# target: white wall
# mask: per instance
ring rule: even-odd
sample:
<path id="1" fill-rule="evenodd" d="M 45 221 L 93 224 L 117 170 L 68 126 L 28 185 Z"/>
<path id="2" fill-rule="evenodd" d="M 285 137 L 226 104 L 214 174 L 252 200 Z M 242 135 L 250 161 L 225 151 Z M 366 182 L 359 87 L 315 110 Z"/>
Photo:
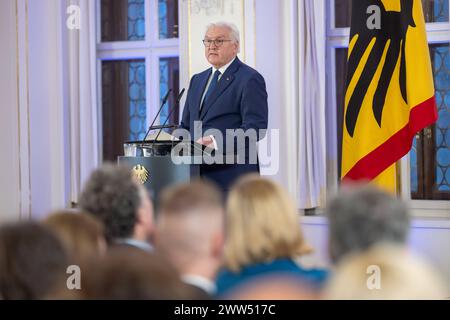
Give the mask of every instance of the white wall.
<path id="1" fill-rule="evenodd" d="M 15 1 L 0 1 L 0 37 L 2 45 L 2 50 L 0 50 L 0 126 L 1 130 L 0 135 L 0 148 L 1 152 L 0 161 L 0 223 L 7 220 L 13 219 L 19 216 L 20 208 L 20 184 L 19 174 L 20 170 L 19 157 L 19 126 L 18 85 L 16 43 L 17 34 L 16 25 L 16 10 Z"/>
<path id="2" fill-rule="evenodd" d="M 1 108 L 0 127 L 0 146 L 2 153 L 0 160 L 0 221 L 35 218 L 41 217 L 55 209 L 63 207 L 67 204 L 67 191 L 65 173 L 66 154 L 64 150 L 66 137 L 64 125 L 64 106 L 62 100 L 61 28 L 64 17 L 61 10 L 60 1 L 52 0 L 31 1 L 27 0 L 1 0 L 0 5 L 0 39 L 2 46 L 0 53 L 0 104 Z"/>
<path id="3" fill-rule="evenodd" d="M 284 106 L 287 100 L 283 95 L 284 82 L 283 73 L 285 53 L 281 48 L 283 48 L 283 35 L 282 31 L 283 25 L 282 19 L 283 15 L 282 8 L 279 1 L 273 0 L 255 1 L 255 23 L 256 29 L 255 33 L 256 41 L 255 67 L 264 77 L 268 94 L 269 116 L 268 130 L 275 129 L 280 130 L 280 136 L 286 136 L 289 129 L 282 125 L 283 119 L 286 115 Z M 281 155 L 279 161 L 278 173 L 270 177 L 281 183 L 287 188 L 289 187 L 290 176 L 287 170 L 287 159 Z M 289 141 L 281 140 L 279 144 L 279 149 L 281 154 L 289 147 Z M 265 174 L 264 169 L 261 173 Z"/>
<path id="4" fill-rule="evenodd" d="M 61 85 L 61 68 L 59 62 L 62 58 L 61 41 L 59 30 L 63 21 L 60 11 L 59 1 L 50 0 L 28 1 L 29 47 L 29 87 L 30 109 L 31 163 L 31 175 L 32 215 L 37 218 L 47 214 L 49 210 L 66 206 L 64 163 L 65 159 L 64 144 L 65 140 L 64 123 L 64 105 L 60 103 L 62 99 Z"/>

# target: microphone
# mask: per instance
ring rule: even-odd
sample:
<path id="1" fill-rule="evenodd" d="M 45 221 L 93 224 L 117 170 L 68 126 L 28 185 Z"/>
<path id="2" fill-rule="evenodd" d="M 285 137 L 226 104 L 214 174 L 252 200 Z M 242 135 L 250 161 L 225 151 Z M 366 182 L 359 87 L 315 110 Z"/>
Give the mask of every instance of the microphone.
<path id="1" fill-rule="evenodd" d="M 160 114 L 165 104 L 166 104 L 170 94 L 172 91 L 172 89 L 169 89 L 162 101 L 160 108 L 157 114 L 153 120 L 151 124 L 142 141 L 142 144 L 146 142 L 145 141 L 148 136 L 150 132 L 153 128 L 153 126 L 156 121 L 156 120 Z"/>
<path id="2" fill-rule="evenodd" d="M 153 142 L 152 146 L 153 148 L 153 145 L 157 140 L 167 122 L 170 118 L 172 114 L 176 108 L 179 104 L 184 94 L 185 90 L 185 88 L 183 88 L 181 92 L 180 92 L 174 105 L 166 119 L 164 123 L 161 127 L 158 133 Z"/>

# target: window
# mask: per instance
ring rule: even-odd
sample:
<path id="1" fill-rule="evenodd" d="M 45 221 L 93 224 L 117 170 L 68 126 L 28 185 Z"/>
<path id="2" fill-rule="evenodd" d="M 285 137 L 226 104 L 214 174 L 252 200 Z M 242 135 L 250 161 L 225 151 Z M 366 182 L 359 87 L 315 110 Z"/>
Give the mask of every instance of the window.
<path id="1" fill-rule="evenodd" d="M 417 134 L 413 142 L 413 148 L 410 153 L 411 171 L 411 194 L 413 199 L 450 200 L 450 52 L 448 43 L 438 43 L 436 44 L 430 44 L 430 54 L 435 82 L 436 98 L 439 116 L 438 120 L 432 127 L 428 128 Z"/>
<path id="2" fill-rule="evenodd" d="M 435 125 L 425 129 L 417 135 L 413 142 L 413 148 L 406 160 L 407 167 L 410 168 L 402 178 L 402 184 L 408 185 L 406 189 L 409 194 L 403 196 L 408 199 L 425 200 L 450 200 L 450 194 L 450 51 L 449 0 L 422 0 L 427 29 L 436 93 L 436 99 L 438 107 L 439 119 Z M 331 107 L 329 123 L 334 122 L 328 134 L 329 139 L 336 139 L 337 130 L 336 152 L 330 157 L 335 157 L 337 164 L 336 175 L 334 179 L 338 180 L 340 173 L 342 127 L 346 76 L 347 48 L 349 39 L 351 15 L 351 0 L 330 0 L 328 8 L 329 21 L 327 36 L 327 54 L 328 68 L 331 76 L 327 79 L 327 87 L 328 103 Z M 406 164 L 403 160 L 402 165 Z"/>
<path id="3" fill-rule="evenodd" d="M 160 96 L 164 97 L 168 90 L 172 88 L 174 92 L 179 92 L 179 67 L 178 58 L 168 57 L 170 58 L 162 58 L 159 60 L 160 88 Z M 160 119 L 161 123 L 167 122 L 168 123 L 179 123 L 179 110 L 173 110 L 170 116 L 170 119 L 167 119 L 171 111 L 172 111 L 170 107 L 174 105 L 175 101 L 173 94 L 169 98 L 169 103 L 165 106 L 161 112 Z"/>
<path id="4" fill-rule="evenodd" d="M 124 60 L 102 61 L 102 99 L 103 155 L 103 159 L 112 161 L 122 153 L 122 142 L 129 140 L 137 140 L 142 139 L 145 134 L 147 125 L 145 67 L 145 59 L 136 59 L 132 60 Z"/>
<path id="5" fill-rule="evenodd" d="M 143 139 L 150 123 L 157 114 L 162 99 L 170 87 L 176 93 L 179 88 L 179 54 L 178 31 L 178 0 L 97 0 L 98 40 L 97 52 L 99 64 L 99 100 L 101 153 L 104 161 L 116 161 L 117 157 L 123 154 L 123 142 L 128 141 L 135 141 Z M 179 110 L 172 110 L 175 100 L 171 97 L 156 123 L 163 123 L 167 120 L 169 124 L 178 123 Z M 171 117 L 167 119 L 170 113 Z"/>
<path id="6" fill-rule="evenodd" d="M 145 4 L 144 0 L 101 0 L 101 42 L 124 41 L 128 41 L 145 40 Z"/>

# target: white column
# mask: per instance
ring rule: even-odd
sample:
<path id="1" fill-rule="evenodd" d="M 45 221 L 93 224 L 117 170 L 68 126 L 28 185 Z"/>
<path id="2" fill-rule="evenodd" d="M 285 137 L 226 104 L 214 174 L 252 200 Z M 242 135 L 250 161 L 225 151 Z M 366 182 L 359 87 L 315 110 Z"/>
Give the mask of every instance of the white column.
<path id="1" fill-rule="evenodd" d="M 65 21 L 61 7 L 61 1 L 45 0 L 35 1 L 25 0 L 28 20 L 28 33 L 29 91 L 31 162 L 31 213 L 34 218 L 38 218 L 57 208 L 64 207 L 67 203 L 67 194 L 65 164 L 67 160 L 67 128 L 64 121 L 67 113 L 63 100 L 63 92 L 62 88 L 63 78 L 60 61 L 63 58 L 60 27 L 65 26 Z"/>

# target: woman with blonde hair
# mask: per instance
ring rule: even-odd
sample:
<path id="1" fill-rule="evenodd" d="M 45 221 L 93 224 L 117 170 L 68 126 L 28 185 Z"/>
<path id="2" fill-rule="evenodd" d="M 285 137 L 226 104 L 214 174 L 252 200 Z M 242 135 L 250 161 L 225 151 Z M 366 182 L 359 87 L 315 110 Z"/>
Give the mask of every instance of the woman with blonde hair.
<path id="1" fill-rule="evenodd" d="M 328 272 L 318 269 L 307 270 L 293 260 L 313 250 L 305 242 L 301 229 L 297 210 L 285 191 L 277 184 L 271 181 L 252 174 L 240 179 L 231 190 L 227 202 L 226 235 L 224 254 L 224 269 L 219 275 L 217 281 L 218 295 L 225 295 L 241 285 L 261 276 L 288 275 L 302 281 L 306 284 L 321 285 L 325 280 Z"/>

